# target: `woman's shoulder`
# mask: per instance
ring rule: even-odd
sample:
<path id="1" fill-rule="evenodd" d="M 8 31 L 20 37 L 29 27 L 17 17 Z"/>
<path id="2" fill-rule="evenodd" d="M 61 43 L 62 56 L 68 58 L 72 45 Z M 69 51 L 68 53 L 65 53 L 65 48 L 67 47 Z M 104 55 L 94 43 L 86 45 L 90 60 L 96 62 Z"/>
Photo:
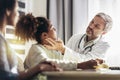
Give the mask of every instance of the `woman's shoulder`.
<path id="1" fill-rule="evenodd" d="M 0 43 L 2 43 L 6 40 L 5 39 L 0 33 Z"/>

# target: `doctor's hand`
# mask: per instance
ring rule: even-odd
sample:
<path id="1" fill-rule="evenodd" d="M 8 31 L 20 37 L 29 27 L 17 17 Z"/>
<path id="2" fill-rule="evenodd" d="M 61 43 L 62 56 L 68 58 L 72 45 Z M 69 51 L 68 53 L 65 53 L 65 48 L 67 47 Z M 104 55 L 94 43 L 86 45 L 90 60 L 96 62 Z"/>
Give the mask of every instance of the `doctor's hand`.
<path id="1" fill-rule="evenodd" d="M 57 50 L 61 52 L 63 55 L 65 50 L 64 44 L 62 40 L 58 40 L 56 41 L 50 38 L 46 38 L 48 39 L 44 39 L 50 44 L 44 44 L 44 46 L 48 49 L 53 50 Z"/>
<path id="2" fill-rule="evenodd" d="M 102 59 L 97 59 L 99 58 L 95 59 L 99 65 L 100 64 L 104 63 L 106 62 Z"/>
<path id="3" fill-rule="evenodd" d="M 98 60 L 99 59 L 95 60 L 92 59 L 92 60 L 87 61 L 80 63 L 77 64 L 77 68 L 80 69 L 95 69 L 95 65 L 96 66 L 103 63 L 101 61 L 100 59 Z"/>

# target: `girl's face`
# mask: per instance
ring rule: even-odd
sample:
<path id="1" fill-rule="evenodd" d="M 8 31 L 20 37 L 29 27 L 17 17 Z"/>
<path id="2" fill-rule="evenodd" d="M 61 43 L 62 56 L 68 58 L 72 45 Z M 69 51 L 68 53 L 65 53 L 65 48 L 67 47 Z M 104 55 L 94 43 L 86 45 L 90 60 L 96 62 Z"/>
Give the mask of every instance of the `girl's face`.
<path id="1" fill-rule="evenodd" d="M 54 40 L 57 40 L 57 35 L 56 30 L 53 25 L 50 25 L 48 28 L 48 32 L 43 32 L 41 37 L 42 43 L 43 44 L 50 44 L 47 42 L 46 41 L 45 39 L 50 38 Z"/>
<path id="2" fill-rule="evenodd" d="M 56 40 L 57 40 L 57 35 L 56 30 L 53 25 L 50 25 L 48 29 L 49 30 L 47 34 L 48 34 L 48 37 L 53 39 Z"/>

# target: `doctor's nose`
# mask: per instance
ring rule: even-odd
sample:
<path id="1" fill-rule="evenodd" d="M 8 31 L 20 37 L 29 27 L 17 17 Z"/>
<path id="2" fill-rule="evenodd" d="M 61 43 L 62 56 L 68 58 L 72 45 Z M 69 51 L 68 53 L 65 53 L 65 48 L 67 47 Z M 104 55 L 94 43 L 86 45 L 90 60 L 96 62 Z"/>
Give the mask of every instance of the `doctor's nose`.
<path id="1" fill-rule="evenodd" d="M 94 24 L 92 24 L 88 27 L 92 29 L 94 28 Z"/>

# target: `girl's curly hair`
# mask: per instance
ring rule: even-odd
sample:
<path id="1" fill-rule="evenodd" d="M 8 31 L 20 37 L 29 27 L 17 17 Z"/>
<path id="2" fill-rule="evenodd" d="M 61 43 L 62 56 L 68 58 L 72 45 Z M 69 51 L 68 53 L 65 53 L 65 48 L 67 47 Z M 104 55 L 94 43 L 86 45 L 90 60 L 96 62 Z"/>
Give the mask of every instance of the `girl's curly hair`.
<path id="1" fill-rule="evenodd" d="M 34 39 L 39 43 L 41 43 L 41 38 L 40 37 L 43 32 L 48 32 L 48 28 L 50 25 L 50 21 L 44 17 L 35 17 L 31 14 L 27 14 L 25 15 L 20 17 L 20 18 L 16 26 L 15 31 L 16 36 L 20 39 L 24 40 L 25 41 L 34 40 Z"/>
<path id="2" fill-rule="evenodd" d="M 34 39 L 34 32 L 36 31 L 36 27 L 37 21 L 35 17 L 31 14 L 29 14 L 21 16 L 16 26 L 15 31 L 16 36 L 21 39 L 27 41 L 30 39 L 32 39 L 30 40 Z"/>

